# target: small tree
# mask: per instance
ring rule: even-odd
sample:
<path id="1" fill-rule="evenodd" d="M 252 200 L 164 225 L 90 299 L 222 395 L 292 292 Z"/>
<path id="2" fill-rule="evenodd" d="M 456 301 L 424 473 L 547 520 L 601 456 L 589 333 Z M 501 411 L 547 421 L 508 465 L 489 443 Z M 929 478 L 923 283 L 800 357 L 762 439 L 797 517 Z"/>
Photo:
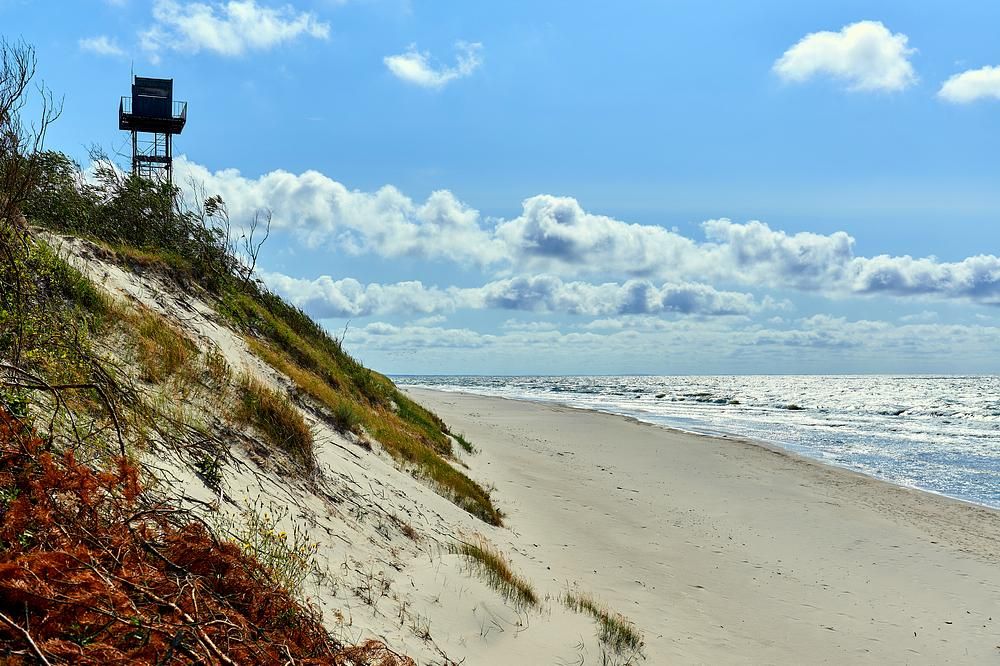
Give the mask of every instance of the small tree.
<path id="1" fill-rule="evenodd" d="M 23 261 L 28 245 L 27 226 L 22 213 L 23 204 L 37 187 L 45 138 L 48 128 L 60 115 L 62 105 L 43 84 L 38 86 L 40 109 L 38 118 L 32 123 L 25 122 L 21 114 L 28 102 L 28 90 L 37 68 L 34 48 L 22 41 L 10 43 L 0 38 L 0 282 L 4 287 L 0 300 L 0 320 L 5 322 L 10 342 L 10 360 L 17 364 L 20 360 L 23 337 L 25 299 L 24 295 L 25 279 Z"/>
<path id="2" fill-rule="evenodd" d="M 0 224 L 5 232 L 24 228 L 21 206 L 36 186 L 39 175 L 44 144 L 48 128 L 60 116 L 62 105 L 44 85 L 38 85 L 40 109 L 36 122 L 26 123 L 21 114 L 28 102 L 28 88 L 35 75 L 37 61 L 34 48 L 23 41 L 12 43 L 0 39 Z"/>

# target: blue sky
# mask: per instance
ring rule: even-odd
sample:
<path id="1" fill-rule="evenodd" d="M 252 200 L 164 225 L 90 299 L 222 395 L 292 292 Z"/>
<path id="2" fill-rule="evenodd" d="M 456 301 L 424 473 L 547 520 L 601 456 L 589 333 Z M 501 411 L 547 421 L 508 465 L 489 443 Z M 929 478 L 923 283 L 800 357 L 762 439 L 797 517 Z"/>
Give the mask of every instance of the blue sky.
<path id="1" fill-rule="evenodd" d="M 188 126 L 176 143 L 180 171 L 222 194 L 238 221 L 264 206 L 274 213 L 275 231 L 260 262 L 264 281 L 336 331 L 361 360 L 386 373 L 505 373 L 1000 372 L 1000 43 L 1000 4 L 984 2 L 757 2 L 420 2 L 416 0 L 212 1 L 83 0 L 75 3 L 0 0 L 0 33 L 36 45 L 41 78 L 66 100 L 48 144 L 83 160 L 90 143 L 124 151 L 127 140 L 116 127 L 117 97 L 128 93 L 129 73 L 174 77 L 176 96 L 190 102 Z"/>

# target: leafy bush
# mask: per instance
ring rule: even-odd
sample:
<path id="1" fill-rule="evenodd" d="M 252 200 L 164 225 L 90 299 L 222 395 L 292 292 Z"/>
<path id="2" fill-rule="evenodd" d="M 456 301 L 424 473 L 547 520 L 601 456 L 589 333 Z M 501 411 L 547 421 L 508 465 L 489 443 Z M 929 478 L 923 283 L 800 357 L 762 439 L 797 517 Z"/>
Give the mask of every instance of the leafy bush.
<path id="1" fill-rule="evenodd" d="M 222 217 L 224 209 L 220 198 L 209 198 L 194 208 L 183 207 L 179 189 L 168 183 L 152 181 L 121 172 L 111 160 L 98 152 L 93 153 L 93 182 L 85 181 L 79 166 L 61 153 L 45 152 L 40 155 L 38 186 L 31 191 L 24 206 L 25 216 L 32 222 L 52 229 L 102 241 L 127 255 L 168 266 L 198 281 L 210 289 L 219 290 L 242 277 L 241 263 Z"/>

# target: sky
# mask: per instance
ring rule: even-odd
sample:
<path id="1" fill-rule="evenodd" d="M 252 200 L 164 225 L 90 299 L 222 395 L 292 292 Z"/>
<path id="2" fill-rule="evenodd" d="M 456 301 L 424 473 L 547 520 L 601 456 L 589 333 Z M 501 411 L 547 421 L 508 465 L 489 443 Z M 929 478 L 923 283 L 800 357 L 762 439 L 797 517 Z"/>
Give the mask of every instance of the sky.
<path id="1" fill-rule="evenodd" d="M 116 127 L 118 96 L 129 94 L 130 73 L 175 79 L 175 97 L 189 102 L 187 127 L 175 141 L 177 182 L 197 182 L 223 197 L 237 223 L 270 209 L 274 227 L 257 263 L 261 280 L 320 321 L 369 367 L 395 374 L 999 373 L 1000 356 L 1000 4 L 993 2 L 675 2 L 335 0 L 151 0 L 0 0 L 0 36 L 35 45 L 40 79 L 65 101 L 47 144 L 84 163 L 91 144 L 124 154 L 129 138 Z"/>

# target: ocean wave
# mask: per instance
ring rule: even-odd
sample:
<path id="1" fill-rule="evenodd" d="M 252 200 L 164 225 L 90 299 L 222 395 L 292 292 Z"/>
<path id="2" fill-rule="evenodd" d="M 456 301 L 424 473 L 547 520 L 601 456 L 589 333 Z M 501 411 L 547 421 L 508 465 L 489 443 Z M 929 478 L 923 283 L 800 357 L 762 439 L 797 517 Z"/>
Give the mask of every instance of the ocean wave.
<path id="1" fill-rule="evenodd" d="M 824 461 L 862 471 L 893 482 L 1000 508 L 1000 399 L 1000 377 L 993 376 L 723 376 L 701 377 L 641 376 L 592 377 L 490 377 L 394 376 L 398 384 L 550 402 L 631 416 L 644 421 L 694 432 L 735 435 L 772 443 Z"/>

